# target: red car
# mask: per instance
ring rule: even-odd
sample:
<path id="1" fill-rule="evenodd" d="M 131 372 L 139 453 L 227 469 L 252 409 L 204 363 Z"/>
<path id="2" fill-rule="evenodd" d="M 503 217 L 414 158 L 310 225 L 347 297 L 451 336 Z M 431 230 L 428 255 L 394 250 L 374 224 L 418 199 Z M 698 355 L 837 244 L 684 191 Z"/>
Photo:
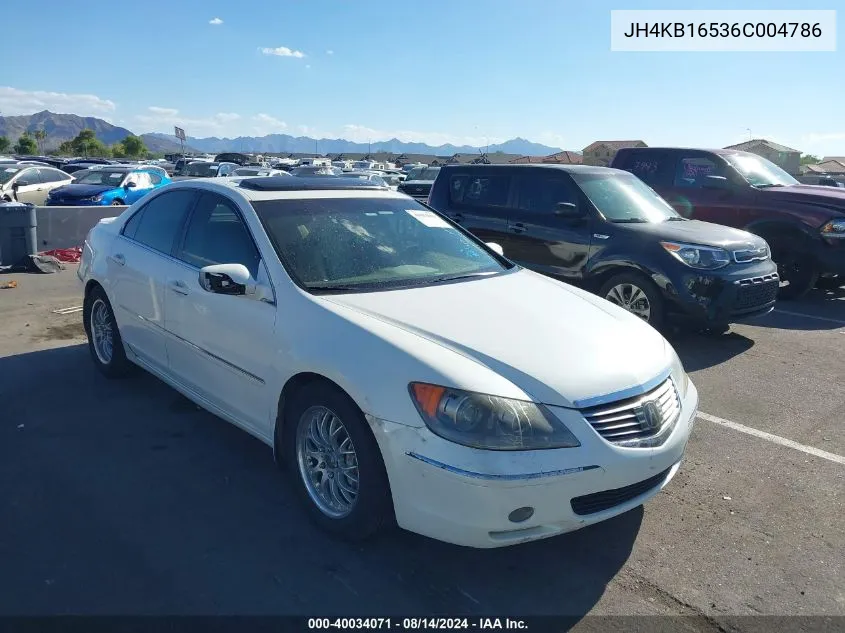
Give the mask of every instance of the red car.
<path id="1" fill-rule="evenodd" d="M 610 166 L 631 172 L 647 183 L 680 213 L 686 217 L 743 229 L 761 236 L 768 242 L 781 279 L 780 298 L 796 299 L 818 284 L 837 285 L 845 283 L 845 190 L 826 186 L 804 185 L 773 163 L 755 154 L 733 150 L 720 149 L 650 148 L 620 148 Z"/>

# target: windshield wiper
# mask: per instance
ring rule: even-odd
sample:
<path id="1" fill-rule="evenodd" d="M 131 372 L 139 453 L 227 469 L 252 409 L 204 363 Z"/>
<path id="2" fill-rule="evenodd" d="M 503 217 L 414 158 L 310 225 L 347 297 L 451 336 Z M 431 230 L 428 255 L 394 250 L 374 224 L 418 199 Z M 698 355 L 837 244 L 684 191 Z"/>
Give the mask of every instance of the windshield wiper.
<path id="1" fill-rule="evenodd" d="M 479 272 L 454 275 L 448 275 L 428 280 L 428 283 L 438 283 L 470 278 L 477 277 L 484 277 L 497 274 L 493 271 L 490 272 Z"/>
<path id="2" fill-rule="evenodd" d="M 318 291 L 324 293 L 357 291 L 362 289 L 362 286 L 341 285 L 319 284 L 307 284 L 306 289 L 313 291 Z"/>
<path id="3" fill-rule="evenodd" d="M 672 216 L 667 218 L 666 217 L 666 221 L 687 221 L 687 218 L 686 218 L 679 216 Z"/>
<path id="4" fill-rule="evenodd" d="M 623 218 L 625 219 L 620 219 L 610 220 L 614 223 L 648 223 L 648 220 L 640 218 Z"/>
<path id="5" fill-rule="evenodd" d="M 763 184 L 753 185 L 757 188 L 760 189 L 776 187 L 781 187 L 785 186 L 783 184 L 775 183 L 765 183 L 767 184 Z"/>

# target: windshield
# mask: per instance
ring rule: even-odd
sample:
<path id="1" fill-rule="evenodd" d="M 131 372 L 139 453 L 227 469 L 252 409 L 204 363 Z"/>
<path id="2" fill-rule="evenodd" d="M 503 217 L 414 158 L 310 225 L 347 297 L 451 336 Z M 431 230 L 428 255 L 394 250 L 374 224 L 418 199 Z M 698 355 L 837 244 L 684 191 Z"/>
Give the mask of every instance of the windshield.
<path id="1" fill-rule="evenodd" d="M 214 177 L 217 175 L 218 167 L 216 164 L 210 163 L 193 163 L 186 165 L 183 171 L 184 175 L 202 177 Z"/>
<path id="2" fill-rule="evenodd" d="M 745 154 L 727 154 L 723 157 L 751 185 L 757 187 L 772 187 L 799 184 L 797 180 L 775 164 L 760 156 Z"/>
<path id="3" fill-rule="evenodd" d="M 23 167 L 5 167 L 0 170 L 0 184 L 4 184 L 10 181 Z"/>
<path id="4" fill-rule="evenodd" d="M 593 204 L 607 220 L 618 223 L 629 222 L 643 222 L 654 223 L 681 218 L 668 203 L 647 185 L 632 174 L 606 173 L 571 174 L 574 180 Z"/>
<path id="5" fill-rule="evenodd" d="M 439 172 L 439 168 L 418 168 L 410 171 L 407 180 L 411 180 L 432 181 L 436 179 Z"/>
<path id="6" fill-rule="evenodd" d="M 350 292 L 362 290 L 382 290 L 425 285 L 467 276 L 479 276 L 499 273 L 509 268 L 435 213 L 408 199 L 342 198 L 257 201 L 252 203 L 280 258 L 293 278 L 305 288 L 315 292 Z"/>
<path id="7" fill-rule="evenodd" d="M 127 173 L 123 171 L 97 170 L 91 170 L 77 178 L 74 184 L 103 185 L 107 185 L 113 187 L 119 187 Z"/>

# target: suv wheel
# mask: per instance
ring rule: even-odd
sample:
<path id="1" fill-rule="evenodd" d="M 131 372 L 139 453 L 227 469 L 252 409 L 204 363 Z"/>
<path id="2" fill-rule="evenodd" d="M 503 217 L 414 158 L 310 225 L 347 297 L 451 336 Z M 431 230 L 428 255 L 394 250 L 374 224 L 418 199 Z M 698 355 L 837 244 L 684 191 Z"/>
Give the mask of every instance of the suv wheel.
<path id="1" fill-rule="evenodd" d="M 811 258 L 803 254 L 792 252 L 783 246 L 775 245 L 772 249 L 772 257 L 776 263 L 780 280 L 780 286 L 778 294 L 778 298 L 786 300 L 792 300 L 800 298 L 808 292 L 815 286 L 818 279 L 819 273 Z"/>
<path id="2" fill-rule="evenodd" d="M 658 288 L 644 276 L 637 273 L 620 273 L 612 277 L 602 285 L 599 295 L 609 301 L 627 310 L 658 329 L 663 325 L 664 317 L 664 303 Z"/>

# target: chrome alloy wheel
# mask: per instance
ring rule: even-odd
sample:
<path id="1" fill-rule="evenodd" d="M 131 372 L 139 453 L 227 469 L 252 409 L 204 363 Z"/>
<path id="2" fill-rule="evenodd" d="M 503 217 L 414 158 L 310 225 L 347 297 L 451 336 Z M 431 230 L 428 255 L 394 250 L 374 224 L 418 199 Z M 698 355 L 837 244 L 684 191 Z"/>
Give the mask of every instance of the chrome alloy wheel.
<path id="1" fill-rule="evenodd" d="M 113 326 L 108 307 L 104 300 L 97 298 L 91 309 L 89 326 L 94 349 L 99 360 L 102 364 L 107 365 L 111 363 L 113 355 Z"/>
<path id="2" fill-rule="evenodd" d="M 334 519 L 340 519 L 350 514 L 355 506 L 359 493 L 359 472 L 357 456 L 353 442 L 341 419 L 333 412 L 324 406 L 312 406 L 303 413 L 298 424 L 296 439 L 296 455 L 301 476 L 309 496 L 316 506 L 327 516 Z"/>
<path id="3" fill-rule="evenodd" d="M 630 283 L 621 283 L 611 288 L 607 294 L 606 300 L 610 301 L 648 322 L 651 315 L 651 305 L 645 292 L 639 287 Z"/>

